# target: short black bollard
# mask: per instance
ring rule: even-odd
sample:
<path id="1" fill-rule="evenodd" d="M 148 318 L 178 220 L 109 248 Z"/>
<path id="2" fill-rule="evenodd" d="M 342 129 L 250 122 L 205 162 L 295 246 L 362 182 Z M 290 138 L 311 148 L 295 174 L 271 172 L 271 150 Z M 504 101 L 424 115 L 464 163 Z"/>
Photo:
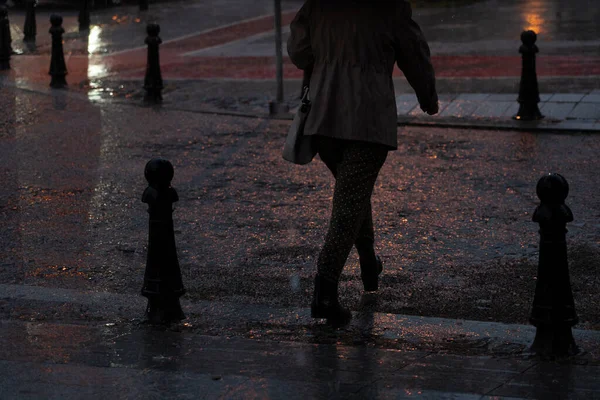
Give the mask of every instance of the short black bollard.
<path id="1" fill-rule="evenodd" d="M 37 0 L 26 0 L 26 14 L 24 26 L 24 41 L 31 42 L 36 40 L 37 30 L 35 9 L 37 4 Z"/>
<path id="2" fill-rule="evenodd" d="M 8 18 L 8 14 L 6 6 L 0 6 L 0 70 L 5 70 L 10 69 L 10 61 L 12 50 L 11 46 L 10 31 L 10 24 Z"/>
<path id="3" fill-rule="evenodd" d="M 146 317 L 150 323 L 160 324 L 174 322 L 186 318 L 181 308 L 179 299 L 185 292 L 177 256 L 172 215 L 173 211 L 172 204 L 178 201 L 178 195 L 175 189 L 171 187 L 171 181 L 174 175 L 173 165 L 169 161 L 162 159 L 152 159 L 146 164 L 144 175 L 149 184 L 142 195 L 142 202 L 147 203 L 150 217 L 149 226 L 149 237 L 146 268 L 144 278 L 144 282 L 141 294 L 148 298 Z"/>
<path id="4" fill-rule="evenodd" d="M 89 0 L 81 0 L 81 6 L 78 17 L 79 29 L 79 31 L 89 31 L 90 29 L 90 19 Z"/>
<path id="5" fill-rule="evenodd" d="M 535 339 L 531 347 L 531 351 L 539 355 L 547 357 L 563 357 L 573 355 L 579 352 L 574 340 L 571 329 L 578 321 L 571 289 L 567 257 L 566 234 L 566 223 L 573 221 L 573 215 L 570 209 L 565 203 L 569 189 L 568 183 L 564 177 L 558 174 L 553 173 L 543 176 L 537 183 L 536 191 L 541 203 L 536 209 L 533 216 L 533 221 L 540 224 L 540 239 L 538 272 L 535 293 L 530 321 L 537 329 Z"/>
<path id="6" fill-rule="evenodd" d="M 53 88 L 64 88 L 67 84 L 65 77 L 67 73 L 66 65 L 64 57 L 62 38 L 64 32 L 65 32 L 62 26 L 63 18 L 58 15 L 51 15 L 50 20 L 52 25 L 49 32 L 52 36 L 52 50 L 49 74 L 51 75 L 51 81 L 50 86 Z"/>
<path id="7" fill-rule="evenodd" d="M 140 11 L 144 11 L 148 10 L 148 0 L 140 0 L 139 3 L 139 9 Z"/>
<path id="8" fill-rule="evenodd" d="M 539 109 L 538 104 L 540 100 L 537 76 L 536 71 L 536 54 L 540 51 L 535 43 L 537 39 L 536 33 L 531 30 L 522 32 L 521 37 L 522 44 L 519 51 L 522 55 L 522 71 L 518 101 L 520 105 L 518 112 L 514 119 L 521 120 L 536 120 L 544 118 Z"/>
<path id="9" fill-rule="evenodd" d="M 160 28 L 158 24 L 152 23 L 147 25 L 147 31 L 148 35 L 144 42 L 148 45 L 147 64 L 144 85 L 146 92 L 144 99 L 145 102 L 152 103 L 158 103 L 162 101 L 162 95 L 163 83 L 160 66 L 159 51 L 159 46 L 162 42 L 161 38 L 157 35 L 160 33 Z"/>

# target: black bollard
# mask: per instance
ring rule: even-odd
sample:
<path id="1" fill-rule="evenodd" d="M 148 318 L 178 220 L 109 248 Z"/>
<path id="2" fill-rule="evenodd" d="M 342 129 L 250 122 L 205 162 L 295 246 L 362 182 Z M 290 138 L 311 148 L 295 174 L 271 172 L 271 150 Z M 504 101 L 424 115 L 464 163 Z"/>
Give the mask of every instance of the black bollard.
<path id="1" fill-rule="evenodd" d="M 148 47 L 147 63 L 146 72 L 144 83 L 144 89 L 147 91 L 143 101 L 150 103 L 158 103 L 162 101 L 162 96 L 163 82 L 161 74 L 159 54 L 159 46 L 162 42 L 161 38 L 157 35 L 160 33 L 160 29 L 159 24 L 151 23 L 147 25 L 147 31 L 148 35 L 145 41 Z"/>
<path id="2" fill-rule="evenodd" d="M 146 165 L 144 173 L 149 185 L 145 190 L 142 197 L 142 201 L 148 204 L 148 212 L 150 216 L 149 227 L 149 237 L 146 266 L 142 295 L 148 298 L 146 317 L 149 322 L 159 324 L 175 322 L 186 318 L 180 306 L 179 297 L 185 293 L 178 260 L 175 242 L 172 214 L 172 204 L 178 201 L 178 195 L 175 189 L 171 187 L 171 181 L 174 175 L 173 165 L 168 161 L 163 159 L 152 159 Z"/>
<path id="3" fill-rule="evenodd" d="M 67 84 L 65 77 L 67 73 L 66 65 L 64 57 L 62 38 L 64 32 L 65 32 L 62 26 L 63 18 L 58 15 L 51 15 L 50 20 L 52 25 L 49 32 L 52 36 L 52 50 L 49 74 L 51 75 L 51 81 L 50 86 L 53 88 L 64 88 Z"/>
<path id="4" fill-rule="evenodd" d="M 31 42 L 36 40 L 37 30 L 35 9 L 37 4 L 37 0 L 26 0 L 26 14 L 24 26 L 24 41 Z"/>
<path id="5" fill-rule="evenodd" d="M 6 6 L 0 6 L 0 70 L 6 70 L 10 69 L 10 60 L 12 51 L 11 47 L 10 34 L 10 24 L 8 18 L 8 14 Z"/>
<path id="6" fill-rule="evenodd" d="M 139 9 L 140 11 L 144 11 L 148 10 L 148 0 L 140 0 L 139 3 Z"/>
<path id="7" fill-rule="evenodd" d="M 78 17 L 79 29 L 79 31 L 89 31 L 90 29 L 90 19 L 89 0 L 81 0 L 81 6 Z"/>
<path id="8" fill-rule="evenodd" d="M 540 51 L 535 43 L 537 39 L 536 33 L 531 30 L 522 32 L 521 37 L 522 44 L 519 51 L 522 55 L 522 71 L 518 101 L 520 105 L 518 112 L 514 119 L 521 120 L 536 120 L 544 118 L 539 109 L 538 104 L 540 100 L 537 76 L 536 71 L 536 54 Z"/>
<path id="9" fill-rule="evenodd" d="M 533 216 L 533 221 L 540 224 L 540 239 L 538 272 L 535 293 L 530 321 L 537 329 L 535 339 L 531 347 L 531 351 L 539 355 L 547 357 L 563 357 L 573 355 L 579 352 L 574 340 L 571 329 L 578 321 L 571 289 L 567 258 L 566 233 L 566 223 L 573 221 L 573 214 L 565 202 L 569 189 L 569 185 L 565 178 L 558 174 L 553 173 L 542 177 L 537 184 L 536 191 L 541 203 L 536 209 Z"/>

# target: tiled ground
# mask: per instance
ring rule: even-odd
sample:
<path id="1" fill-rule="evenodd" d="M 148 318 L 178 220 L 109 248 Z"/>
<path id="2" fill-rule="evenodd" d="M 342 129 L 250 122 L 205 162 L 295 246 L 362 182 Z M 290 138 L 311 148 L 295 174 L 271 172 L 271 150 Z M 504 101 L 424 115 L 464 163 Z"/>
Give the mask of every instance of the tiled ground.
<path id="1" fill-rule="evenodd" d="M 463 93 L 455 95 L 440 95 L 440 113 L 432 118 L 441 117 L 480 118 L 505 118 L 512 117 L 518 111 L 519 105 L 517 101 L 518 95 L 514 94 Z M 540 102 L 538 106 L 545 117 L 554 120 L 584 120 L 588 122 L 600 122 L 600 94 L 594 91 L 589 93 L 572 94 L 554 93 L 546 93 L 540 94 Z M 398 115 L 415 117 L 424 115 L 420 109 L 415 94 L 401 94 L 396 97 Z"/>

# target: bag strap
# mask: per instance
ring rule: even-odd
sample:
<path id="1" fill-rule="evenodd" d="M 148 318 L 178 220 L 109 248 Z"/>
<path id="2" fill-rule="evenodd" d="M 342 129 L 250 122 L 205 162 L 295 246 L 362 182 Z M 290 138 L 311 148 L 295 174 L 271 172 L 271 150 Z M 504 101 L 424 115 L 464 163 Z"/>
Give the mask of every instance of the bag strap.
<path id="1" fill-rule="evenodd" d="M 307 85 L 303 87 L 302 103 L 305 104 L 310 103 L 309 92 L 309 86 Z"/>

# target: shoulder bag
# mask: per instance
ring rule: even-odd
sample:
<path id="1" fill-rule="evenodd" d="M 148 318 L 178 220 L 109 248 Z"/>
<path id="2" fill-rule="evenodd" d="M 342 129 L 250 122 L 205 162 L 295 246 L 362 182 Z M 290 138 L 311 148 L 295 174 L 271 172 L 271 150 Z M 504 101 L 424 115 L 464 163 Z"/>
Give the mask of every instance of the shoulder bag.
<path id="1" fill-rule="evenodd" d="M 313 159 L 317 152 L 316 143 L 314 136 L 304 136 L 304 128 L 308 114 L 311 108 L 311 102 L 309 98 L 309 87 L 305 85 L 301 104 L 296 114 L 288 132 L 283 151 L 283 158 L 290 162 L 301 165 L 308 164 Z"/>

